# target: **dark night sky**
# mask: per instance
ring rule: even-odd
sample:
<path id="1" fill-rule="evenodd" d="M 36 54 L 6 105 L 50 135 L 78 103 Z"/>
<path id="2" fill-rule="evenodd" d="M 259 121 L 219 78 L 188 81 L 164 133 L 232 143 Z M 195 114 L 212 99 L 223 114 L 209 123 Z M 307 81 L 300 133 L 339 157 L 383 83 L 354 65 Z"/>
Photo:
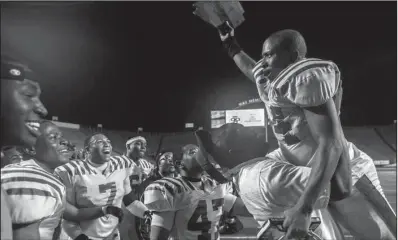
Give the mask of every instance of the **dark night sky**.
<path id="1" fill-rule="evenodd" d="M 192 2 L 99 2 L 87 4 L 65 4 L 53 7 L 36 4 L 23 5 L 14 3 L 2 9 L 1 24 L 1 43 L 3 52 L 9 52 L 28 62 L 42 77 L 43 99 L 51 116 L 58 116 L 60 121 L 94 125 L 101 122 L 106 128 L 132 130 L 141 125 L 148 131 L 178 131 L 183 129 L 184 123 L 193 121 L 202 125 L 209 120 L 207 114 L 214 106 L 207 94 L 227 92 L 230 86 L 240 89 L 250 88 L 249 96 L 256 97 L 255 86 L 246 81 L 232 62 L 222 50 L 216 30 L 203 22 L 192 14 Z M 286 28 L 298 29 L 307 40 L 309 56 L 333 60 L 340 66 L 344 80 L 344 91 L 342 121 L 344 125 L 389 124 L 396 119 L 397 87 L 397 2 L 243 2 L 246 22 L 235 31 L 240 44 L 250 55 L 258 60 L 263 40 L 274 31 Z"/>

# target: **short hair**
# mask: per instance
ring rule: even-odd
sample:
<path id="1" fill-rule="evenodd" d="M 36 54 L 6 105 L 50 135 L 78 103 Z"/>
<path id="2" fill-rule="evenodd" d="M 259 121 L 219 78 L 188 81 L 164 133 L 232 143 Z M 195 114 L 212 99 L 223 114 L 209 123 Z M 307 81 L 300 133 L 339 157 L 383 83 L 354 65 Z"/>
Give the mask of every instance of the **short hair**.
<path id="1" fill-rule="evenodd" d="M 280 49 L 291 52 L 296 51 L 297 51 L 299 57 L 303 58 L 306 56 L 307 52 L 307 48 L 305 40 L 301 33 L 295 30 L 289 29 L 284 29 L 286 30 L 281 30 L 276 32 L 272 34 L 271 35 L 268 39 L 275 41 Z"/>

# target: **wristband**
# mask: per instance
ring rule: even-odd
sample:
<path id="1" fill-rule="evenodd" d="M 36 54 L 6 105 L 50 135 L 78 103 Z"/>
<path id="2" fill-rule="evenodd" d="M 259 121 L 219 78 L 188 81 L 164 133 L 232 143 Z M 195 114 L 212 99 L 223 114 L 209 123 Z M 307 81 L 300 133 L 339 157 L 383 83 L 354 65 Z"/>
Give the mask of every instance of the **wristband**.
<path id="1" fill-rule="evenodd" d="M 148 209 L 141 201 L 137 200 L 136 200 L 129 205 L 125 208 L 132 214 L 140 218 L 144 218 L 146 210 L 147 212 L 148 210 Z"/>
<path id="2" fill-rule="evenodd" d="M 237 54 L 242 51 L 242 49 L 237 42 L 236 38 L 232 36 L 230 36 L 222 42 L 222 44 L 224 48 L 227 52 L 230 57 L 232 58 Z"/>

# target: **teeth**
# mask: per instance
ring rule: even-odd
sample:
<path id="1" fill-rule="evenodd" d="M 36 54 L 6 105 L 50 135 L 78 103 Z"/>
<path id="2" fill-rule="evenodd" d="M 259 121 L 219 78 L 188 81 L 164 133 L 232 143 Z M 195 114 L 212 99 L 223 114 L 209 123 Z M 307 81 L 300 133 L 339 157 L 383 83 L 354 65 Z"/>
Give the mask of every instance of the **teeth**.
<path id="1" fill-rule="evenodd" d="M 27 124 L 33 127 L 35 127 L 39 128 L 40 127 L 40 123 L 39 122 L 35 122 L 32 121 L 28 122 L 27 123 Z"/>
<path id="2" fill-rule="evenodd" d="M 39 130 L 39 126 L 37 126 L 30 124 L 26 124 L 27 127 L 32 130 L 37 131 Z"/>
<path id="3" fill-rule="evenodd" d="M 39 122 L 29 121 L 30 122 L 26 122 L 26 126 L 32 130 L 37 131 L 38 131 L 40 127 L 40 123 Z"/>

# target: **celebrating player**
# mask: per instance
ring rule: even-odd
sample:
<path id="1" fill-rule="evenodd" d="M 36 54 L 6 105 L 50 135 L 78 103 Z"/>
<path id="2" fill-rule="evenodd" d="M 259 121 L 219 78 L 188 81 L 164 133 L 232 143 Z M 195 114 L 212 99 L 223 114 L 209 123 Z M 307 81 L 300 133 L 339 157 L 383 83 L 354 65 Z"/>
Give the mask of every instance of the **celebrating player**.
<path id="1" fill-rule="evenodd" d="M 67 221 L 62 222 L 65 231 L 71 238 L 80 240 L 97 239 L 118 240 L 120 237 L 117 227 L 123 218 L 123 213 L 121 209 L 122 201 L 129 212 L 137 216 L 142 217 L 148 214 L 147 209 L 142 203 L 136 200 L 136 195 L 131 189 L 130 182 L 130 178 L 133 162 L 120 158 L 115 158 L 111 157 L 112 147 L 110 140 L 103 134 L 98 133 L 90 136 L 85 140 L 86 159 L 73 161 L 56 169 L 55 173 L 60 177 L 61 181 L 65 184 L 67 191 L 67 202 L 79 209 L 84 208 L 89 208 L 102 207 L 103 213 L 101 217 L 91 220 L 86 220 L 77 222 Z"/>
<path id="2" fill-rule="evenodd" d="M 177 176 L 174 159 L 176 155 L 173 151 L 169 150 L 163 150 L 156 156 L 156 167 L 150 175 L 139 187 L 138 193 L 142 202 L 144 198 L 143 193 L 147 186 L 156 181 L 165 177 L 173 177 Z M 140 239 L 150 239 L 150 222 L 146 221 L 146 219 L 139 219 L 135 218 L 136 233 Z"/>
<path id="3" fill-rule="evenodd" d="M 145 138 L 140 136 L 135 137 L 131 138 L 126 142 L 126 154 L 121 157 L 123 157 L 129 159 L 130 159 L 141 169 L 141 173 L 139 173 L 139 180 L 136 180 L 136 183 L 132 182 L 133 186 L 135 184 L 141 184 L 149 175 L 154 168 L 154 165 L 148 161 L 144 159 L 145 154 L 147 150 L 147 142 Z"/>
<path id="4" fill-rule="evenodd" d="M 219 239 L 219 228 L 218 224 L 224 209 L 226 211 L 233 211 L 240 215 L 250 215 L 247 211 L 240 199 L 238 201 L 236 196 L 227 193 L 224 184 L 219 185 L 213 180 L 203 175 L 203 171 L 201 167 L 197 162 L 197 158 L 202 157 L 198 153 L 198 147 L 194 145 L 188 145 L 183 147 L 183 157 L 181 163 L 181 176 L 176 178 L 170 178 L 166 177 L 156 181 L 148 186 L 144 193 L 144 203 L 153 213 L 151 225 L 150 239 L 155 240 L 168 238 L 172 229 L 177 230 L 178 239 L 189 239 L 193 240 L 202 239 Z"/>
<path id="5" fill-rule="evenodd" d="M 1 170 L 1 184 L 7 195 L 10 209 L 14 232 L 14 239 L 57 239 L 61 231 L 61 222 L 62 216 L 65 206 L 65 186 L 52 174 L 55 168 L 69 161 L 70 154 L 60 131 L 53 123 L 46 121 L 41 123 L 39 131 L 41 134 L 37 139 L 35 146 L 36 155 L 34 159 L 26 160 L 17 164 L 12 164 L 8 165 Z"/>
<path id="6" fill-rule="evenodd" d="M 35 144 L 37 136 L 40 134 L 39 130 L 41 118 L 47 115 L 47 110 L 40 100 L 41 91 L 38 79 L 34 76 L 33 71 L 23 64 L 9 57 L 2 55 L 1 60 L 1 120 L 0 124 L 1 144 L 2 149 L 9 147 L 13 148 L 18 147 L 31 148 Z M 11 162 L 2 162 L 11 158 L 2 158 L 1 167 Z"/>
<path id="7" fill-rule="evenodd" d="M 370 217 L 369 224 L 381 229 L 376 231 L 354 220 L 358 218 L 358 213 L 353 214 L 343 209 L 354 209 L 361 205 L 365 207 L 367 203 L 362 194 L 371 196 L 376 207 L 382 212 L 380 216 L 384 219 L 392 232 L 396 232 L 396 217 L 384 196 L 373 161 L 353 144 L 345 140 L 339 117 L 342 94 L 342 83 L 340 77 L 340 72 L 336 64 L 330 61 L 312 58 L 306 58 L 307 49 L 305 41 L 301 34 L 294 30 L 284 30 L 274 33 L 264 42 L 262 52 L 263 59 L 255 63 L 239 46 L 234 35 L 233 28 L 227 34 L 220 33 L 223 44 L 229 55 L 245 75 L 257 85 L 258 92 L 266 107 L 274 133 L 279 143 L 280 148 L 269 154 L 268 158 L 276 158 L 300 166 L 310 166 L 313 170 L 308 178 L 308 182 L 300 198 L 294 206 L 285 212 L 286 219 L 284 225 L 289 229 L 288 236 L 294 235 L 298 236 L 305 235 L 309 224 L 309 215 L 321 191 L 331 182 L 331 198 L 334 218 L 348 229 L 355 236 L 362 239 L 381 239 L 386 232 L 379 225 L 375 217 Z M 362 192 L 367 188 L 370 192 Z M 337 203 L 333 200 L 342 200 Z"/>

